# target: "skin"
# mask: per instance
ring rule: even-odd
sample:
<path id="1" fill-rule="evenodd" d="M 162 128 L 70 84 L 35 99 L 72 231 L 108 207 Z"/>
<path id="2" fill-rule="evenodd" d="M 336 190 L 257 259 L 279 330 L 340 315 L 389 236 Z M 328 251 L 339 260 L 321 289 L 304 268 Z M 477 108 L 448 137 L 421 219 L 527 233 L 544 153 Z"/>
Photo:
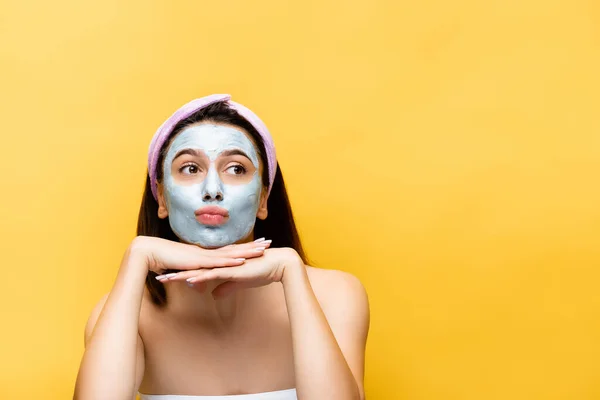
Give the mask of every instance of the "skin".
<path id="1" fill-rule="evenodd" d="M 295 251 L 287 248 L 271 249 L 267 240 L 255 242 L 251 233 L 235 245 L 213 250 L 203 250 L 194 245 L 172 242 L 157 238 L 136 237 L 125 253 L 112 291 L 98 302 L 90 316 L 85 330 L 86 346 L 75 389 L 75 398 L 87 399 L 102 398 L 131 400 L 137 391 L 149 394 L 218 395 L 256 393 L 296 388 L 299 400 L 363 399 L 364 353 L 369 324 L 369 308 L 366 292 L 357 278 L 345 272 L 314 268 L 304 265 Z M 165 285 L 169 301 L 165 308 L 156 307 L 151 301 L 144 282 L 149 269 L 158 272 L 171 262 L 178 264 L 184 271 L 161 279 Z M 170 213 L 163 194 L 164 187 L 159 186 L 159 217 L 164 218 Z M 259 219 L 267 216 L 266 202 L 263 189 L 256 214 Z M 194 265 L 199 263 L 212 266 L 199 268 Z"/>

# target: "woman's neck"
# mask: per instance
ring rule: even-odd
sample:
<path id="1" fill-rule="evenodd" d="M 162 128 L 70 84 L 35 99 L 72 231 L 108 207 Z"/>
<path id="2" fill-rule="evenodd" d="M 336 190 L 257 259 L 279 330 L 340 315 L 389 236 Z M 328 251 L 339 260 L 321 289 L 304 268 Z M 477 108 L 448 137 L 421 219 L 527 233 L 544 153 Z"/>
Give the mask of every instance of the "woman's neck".
<path id="1" fill-rule="evenodd" d="M 221 280 L 207 282 L 205 289 L 201 292 L 191 287 L 187 286 L 187 282 L 168 282 L 165 286 L 167 301 L 167 307 L 172 314 L 174 316 L 188 320 L 195 320 L 201 323 L 211 324 L 221 327 L 225 329 L 232 326 L 237 321 L 244 316 L 246 311 L 252 307 L 250 304 L 252 299 L 256 298 L 257 294 L 255 290 L 240 290 L 230 295 L 216 299 L 212 297 L 212 292 L 216 287 L 225 282 Z M 254 240 L 254 235 L 252 231 L 248 236 L 235 243 L 240 244 L 250 242 Z"/>
<path id="2" fill-rule="evenodd" d="M 230 295 L 216 299 L 212 295 L 212 290 L 224 281 L 212 281 L 207 283 L 205 290 L 202 293 L 194 288 L 188 287 L 185 282 L 172 282 L 166 283 L 167 307 L 171 315 L 175 317 L 206 324 L 214 325 L 224 329 L 230 328 L 239 320 L 244 317 L 255 294 L 255 290 L 240 290 Z"/>

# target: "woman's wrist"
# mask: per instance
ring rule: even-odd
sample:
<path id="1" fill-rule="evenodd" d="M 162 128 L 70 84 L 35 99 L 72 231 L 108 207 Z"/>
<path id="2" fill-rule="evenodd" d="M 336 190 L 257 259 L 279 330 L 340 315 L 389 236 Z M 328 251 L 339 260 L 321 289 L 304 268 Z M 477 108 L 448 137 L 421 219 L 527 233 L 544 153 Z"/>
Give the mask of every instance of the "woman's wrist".
<path id="1" fill-rule="evenodd" d="M 300 281 L 303 279 L 308 279 L 306 268 L 301 258 L 296 254 L 296 256 L 289 257 L 284 264 L 281 282 L 284 288 L 291 283 Z"/>
<path id="2" fill-rule="evenodd" d="M 121 265 L 121 269 L 126 271 L 128 275 L 133 272 L 135 274 L 143 274 L 145 277 L 149 271 L 149 252 L 142 242 L 136 238 L 127 248 L 123 257 Z"/>
<path id="3" fill-rule="evenodd" d="M 111 290 L 111 293 L 120 293 L 122 294 L 126 292 L 128 296 L 133 296 L 134 299 L 142 295 L 148 273 L 147 260 L 144 254 L 129 247 L 128 247 L 123 256 L 115 281 Z M 121 296 L 118 294 L 114 296 Z"/>

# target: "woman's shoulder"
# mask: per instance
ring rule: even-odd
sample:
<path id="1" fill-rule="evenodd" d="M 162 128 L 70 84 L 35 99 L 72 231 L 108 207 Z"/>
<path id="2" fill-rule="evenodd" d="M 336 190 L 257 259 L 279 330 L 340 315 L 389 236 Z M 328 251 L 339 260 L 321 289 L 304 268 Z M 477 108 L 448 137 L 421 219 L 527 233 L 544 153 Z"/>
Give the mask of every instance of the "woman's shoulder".
<path id="1" fill-rule="evenodd" d="M 354 309 L 358 314 L 368 315 L 369 306 L 367 292 L 363 284 L 358 277 L 348 272 L 339 270 L 313 267 L 307 265 L 306 268 L 311 286 L 325 314 L 341 311 L 343 312 L 349 308 Z"/>
<path id="2" fill-rule="evenodd" d="M 306 265 L 306 268 L 311 284 L 322 285 L 332 285 L 336 288 L 340 287 L 351 286 L 356 289 L 364 287 L 358 277 L 348 272 L 340 270 L 322 268 Z"/>
<path id="3" fill-rule="evenodd" d="M 84 343 L 86 346 L 90 339 L 97 321 L 109 296 L 109 293 L 105 293 L 101 298 L 97 300 L 90 312 L 84 329 Z"/>

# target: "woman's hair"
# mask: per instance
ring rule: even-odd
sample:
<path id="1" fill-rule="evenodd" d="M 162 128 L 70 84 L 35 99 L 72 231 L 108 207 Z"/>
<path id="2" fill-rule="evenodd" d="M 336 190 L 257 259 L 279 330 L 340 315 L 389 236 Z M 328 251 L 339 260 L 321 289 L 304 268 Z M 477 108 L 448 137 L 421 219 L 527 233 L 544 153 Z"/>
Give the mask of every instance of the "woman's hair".
<path id="1" fill-rule="evenodd" d="M 288 247 L 295 249 L 305 263 L 307 263 L 296 226 L 281 171 L 278 167 L 267 203 L 268 217 L 264 220 L 256 219 L 254 230 L 254 237 L 265 237 L 272 240 L 271 248 Z M 157 182 L 163 182 L 163 162 L 169 146 L 174 137 L 186 127 L 200 121 L 229 124 L 241 128 L 249 134 L 254 142 L 263 165 L 262 177 L 263 187 L 268 188 L 268 164 L 264 144 L 260 135 L 252 125 L 224 102 L 218 102 L 196 112 L 180 122 L 174 127 L 160 153 L 157 166 Z M 175 241 L 180 240 L 171 229 L 168 218 L 162 219 L 158 218 L 158 204 L 152 194 L 149 175 L 147 174 L 145 187 L 139 214 L 137 228 L 137 235 L 158 237 Z M 146 286 L 149 291 L 153 302 L 160 306 L 166 305 L 167 300 L 165 286 L 154 278 L 158 275 L 150 270 L 146 279 Z M 170 269 L 167 273 L 175 271 Z"/>

